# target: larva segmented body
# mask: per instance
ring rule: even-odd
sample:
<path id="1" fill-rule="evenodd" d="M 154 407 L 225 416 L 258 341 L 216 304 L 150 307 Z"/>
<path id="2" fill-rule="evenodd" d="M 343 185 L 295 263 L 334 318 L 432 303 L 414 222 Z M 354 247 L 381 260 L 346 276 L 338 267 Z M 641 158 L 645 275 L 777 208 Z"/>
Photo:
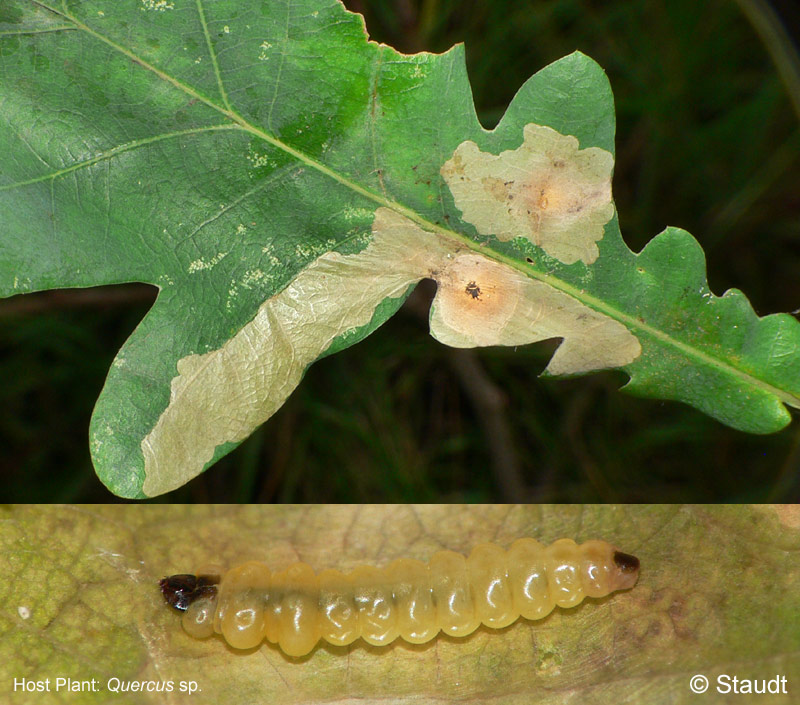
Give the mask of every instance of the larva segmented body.
<path id="1" fill-rule="evenodd" d="M 567 608 L 577 605 L 586 597 L 598 597 L 633 587 L 638 578 L 639 560 L 602 541 L 594 540 L 578 545 L 570 539 L 561 539 L 547 547 L 530 538 L 517 539 L 507 551 L 492 543 L 478 544 L 467 558 L 452 551 L 437 551 L 428 562 L 399 558 L 384 568 L 360 566 L 347 574 L 329 568 L 316 575 L 310 566 L 300 562 L 274 574 L 263 563 L 247 562 L 220 576 L 174 575 L 160 581 L 161 591 L 169 605 L 183 612 L 183 627 L 191 637 L 204 638 L 219 632 L 234 649 L 250 649 L 265 639 L 278 645 L 288 655 L 298 657 L 309 653 L 321 638 L 334 645 L 347 645 L 360 638 L 373 645 L 386 645 L 399 637 L 411 643 L 424 643 L 434 638 L 440 630 L 452 636 L 466 636 L 482 625 L 502 629 L 521 617 L 540 620 L 557 606 Z"/>

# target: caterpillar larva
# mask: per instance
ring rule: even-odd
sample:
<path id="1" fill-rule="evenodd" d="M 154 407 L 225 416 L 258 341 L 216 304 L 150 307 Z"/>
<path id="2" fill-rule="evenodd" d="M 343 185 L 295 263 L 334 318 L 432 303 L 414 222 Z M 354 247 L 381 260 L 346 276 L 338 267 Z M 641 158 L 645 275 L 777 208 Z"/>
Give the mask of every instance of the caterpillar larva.
<path id="1" fill-rule="evenodd" d="M 186 633 L 199 639 L 219 632 L 234 649 L 250 649 L 265 639 L 278 644 L 286 654 L 297 657 L 309 653 L 321 638 L 335 645 L 347 645 L 360 637 L 372 645 L 387 645 L 398 637 L 415 644 L 432 640 L 440 630 L 452 636 L 468 636 L 482 623 L 491 628 L 503 628 L 520 618 L 539 619 L 550 613 L 555 606 L 574 607 L 586 597 L 600 597 L 635 586 L 640 560 L 598 539 L 578 545 L 571 539 L 561 539 L 547 547 L 528 537 L 515 541 L 508 551 L 488 542 L 477 545 L 468 558 L 451 551 L 436 552 L 427 564 L 413 559 L 399 559 L 382 568 L 361 565 L 348 574 L 330 568 L 316 575 L 308 564 L 296 563 L 274 574 L 261 562 L 247 562 L 222 575 L 174 575 L 160 580 L 160 587 L 167 604 L 184 613 L 182 621 Z"/>

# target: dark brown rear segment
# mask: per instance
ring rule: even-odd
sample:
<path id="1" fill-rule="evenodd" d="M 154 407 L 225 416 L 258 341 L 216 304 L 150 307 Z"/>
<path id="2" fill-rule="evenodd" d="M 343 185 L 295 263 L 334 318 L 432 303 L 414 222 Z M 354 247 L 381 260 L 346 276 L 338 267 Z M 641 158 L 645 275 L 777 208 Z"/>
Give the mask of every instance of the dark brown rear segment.
<path id="1" fill-rule="evenodd" d="M 205 575 L 197 576 L 190 574 L 178 574 L 163 578 L 159 582 L 159 586 L 166 602 L 175 609 L 182 612 L 186 610 L 191 603 L 203 596 L 214 596 L 217 592 L 217 585 L 220 581 L 220 575 Z"/>
<path id="2" fill-rule="evenodd" d="M 619 551 L 615 551 L 613 556 L 615 564 L 624 573 L 637 573 L 640 567 L 640 562 L 638 558 L 630 554 L 627 554 Z"/>

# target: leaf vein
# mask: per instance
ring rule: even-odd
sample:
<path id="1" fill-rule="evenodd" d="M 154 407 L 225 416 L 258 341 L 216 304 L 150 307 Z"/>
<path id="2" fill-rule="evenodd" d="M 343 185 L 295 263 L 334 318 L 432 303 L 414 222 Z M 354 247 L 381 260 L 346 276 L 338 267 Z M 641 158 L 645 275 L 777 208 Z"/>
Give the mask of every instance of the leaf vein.
<path id="1" fill-rule="evenodd" d="M 411 209 L 358 184 L 304 153 L 250 123 L 235 112 L 224 108 L 202 94 L 147 62 L 129 50 L 84 24 L 65 10 L 61 12 L 54 10 L 38 0 L 30 0 L 36 4 L 64 17 L 72 22 L 80 29 L 127 56 L 141 66 L 237 123 L 241 128 L 262 139 L 355 192 L 408 218 L 424 229 L 456 239 L 466 247 L 485 256 L 487 251 L 484 245 L 463 234 L 428 220 Z M 800 409 L 800 397 L 778 388 L 735 366 L 732 362 L 715 357 L 641 321 L 634 315 L 628 314 L 584 292 L 556 277 L 533 269 L 527 264 L 497 251 L 490 251 L 492 258 L 509 266 L 527 276 L 545 283 L 625 325 L 632 331 L 639 331 L 657 339 L 663 344 L 678 350 L 687 357 L 717 368 L 735 377 L 748 386 L 759 388 L 775 396 L 782 402 Z M 278 79 L 269 118 L 277 96 Z M 287 40 L 288 36 L 288 10 L 287 6 Z"/>
<path id="2" fill-rule="evenodd" d="M 283 44 L 281 48 L 280 59 L 275 80 L 273 95 L 269 108 L 267 118 L 267 126 L 270 131 L 273 131 L 272 122 L 272 117 L 274 108 L 278 95 L 282 70 L 285 59 L 285 53 L 288 47 L 290 16 L 290 3 L 286 3 L 286 20 L 284 32 L 285 35 Z"/>
<path id="3" fill-rule="evenodd" d="M 202 0 L 196 0 L 196 4 L 199 16 L 209 53 L 218 86 L 219 91 L 224 104 L 227 110 L 232 111 L 233 109 L 229 101 L 228 95 L 223 83 L 218 63 L 217 56 L 212 44 L 203 7 Z"/>
<path id="4" fill-rule="evenodd" d="M 189 135 L 225 130 L 241 130 L 240 126 L 233 124 L 223 124 L 200 128 L 196 128 L 162 134 L 116 146 L 96 156 L 61 169 L 26 180 L 0 186 L 0 191 L 4 191 L 50 180 L 54 180 L 59 177 L 110 159 L 117 155 L 146 145 L 173 138 Z"/>
<path id="5" fill-rule="evenodd" d="M 201 229 L 213 222 L 248 198 L 259 192 L 278 179 L 283 177 L 287 173 L 298 168 L 295 164 L 290 164 L 276 170 L 266 178 L 242 194 L 223 208 L 218 210 L 211 216 L 198 225 L 194 230 L 176 243 L 176 245 L 182 244 L 188 240 L 193 238 Z"/>
<path id="6" fill-rule="evenodd" d="M 62 26 L 34 29 L 28 29 L 8 30 L 0 31 L 0 37 L 9 36 L 32 35 L 63 31 L 74 31 L 78 29 L 74 26 L 70 26 L 66 25 Z"/>

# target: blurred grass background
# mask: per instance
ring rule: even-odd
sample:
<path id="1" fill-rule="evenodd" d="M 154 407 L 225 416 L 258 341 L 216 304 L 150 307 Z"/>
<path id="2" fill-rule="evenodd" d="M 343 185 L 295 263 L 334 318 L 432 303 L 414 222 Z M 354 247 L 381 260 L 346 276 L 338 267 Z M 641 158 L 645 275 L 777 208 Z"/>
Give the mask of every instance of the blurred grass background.
<path id="1" fill-rule="evenodd" d="M 450 350 L 428 337 L 425 310 L 431 287 L 421 286 L 401 312 L 366 341 L 314 365 L 283 409 L 240 447 L 205 474 L 160 501 L 366 502 L 371 501 L 800 501 L 800 421 L 776 435 L 761 437 L 735 432 L 681 404 L 634 398 L 616 391 L 626 376 L 614 371 L 568 380 L 537 380 L 554 349 L 554 342 L 514 349 Z M 344 0 L 348 8 L 364 13 L 371 37 L 405 51 L 442 51 L 463 40 L 478 113 L 484 126 L 492 128 L 521 84 L 540 68 L 578 48 L 599 62 L 608 72 L 617 104 L 617 160 L 614 188 L 624 239 L 636 251 L 668 224 L 690 230 L 705 248 L 712 291 L 741 288 L 761 315 L 800 308 L 800 78 L 796 49 L 786 40 L 799 16 L 791 3 L 760 0 L 621 0 L 613 2 L 574 0 Z M 130 286 L 41 293 L 0 302 L 0 430 L 2 497 L 7 501 L 114 501 L 95 476 L 89 459 L 87 429 L 93 405 L 115 353 L 146 312 L 156 293 L 149 287 Z"/>

